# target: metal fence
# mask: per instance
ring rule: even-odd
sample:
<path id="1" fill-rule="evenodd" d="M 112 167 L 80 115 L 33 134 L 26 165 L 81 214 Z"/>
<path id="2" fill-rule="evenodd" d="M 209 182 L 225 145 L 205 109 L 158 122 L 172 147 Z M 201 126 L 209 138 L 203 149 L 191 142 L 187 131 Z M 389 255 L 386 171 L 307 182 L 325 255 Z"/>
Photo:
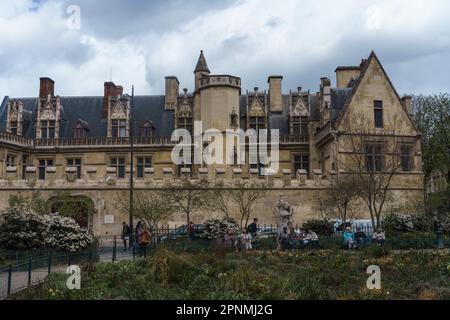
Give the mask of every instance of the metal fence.
<path id="1" fill-rule="evenodd" d="M 66 272 L 67 266 L 88 263 L 126 261 L 132 261 L 140 257 L 139 247 L 134 240 L 134 234 L 126 238 L 126 246 L 121 236 L 100 237 L 94 246 L 81 252 L 74 253 L 60 252 L 53 250 L 13 251 L 6 252 L 7 265 L 0 268 L 0 299 L 4 299 L 15 293 L 44 281 L 51 272 Z M 199 236 L 189 238 L 184 228 L 161 228 L 152 229 L 152 242 L 147 249 L 150 256 L 156 247 L 162 246 L 177 252 L 217 251 L 221 243 L 221 239 L 215 240 L 209 240 Z M 450 239 L 441 233 L 430 234 L 418 238 L 408 234 L 393 236 L 388 235 L 385 244 L 393 249 L 427 249 L 450 248 Z M 278 226 L 258 226 L 258 235 L 253 241 L 253 249 L 260 250 L 275 250 L 278 246 L 277 238 Z M 319 235 L 319 243 L 315 248 L 324 249 L 343 248 L 343 244 L 341 232 L 326 236 Z M 359 229 L 367 234 L 366 246 L 371 246 L 371 228 Z M 294 246 L 288 249 L 305 249 L 304 245 Z M 237 246 L 233 245 L 227 250 L 235 250 Z"/>

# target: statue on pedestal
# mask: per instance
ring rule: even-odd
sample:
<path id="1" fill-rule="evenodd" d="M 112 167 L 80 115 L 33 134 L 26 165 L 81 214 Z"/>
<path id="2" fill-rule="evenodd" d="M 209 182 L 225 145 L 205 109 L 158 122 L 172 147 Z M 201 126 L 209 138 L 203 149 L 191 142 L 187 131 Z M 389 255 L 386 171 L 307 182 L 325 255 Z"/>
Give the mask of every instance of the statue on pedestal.
<path id="1" fill-rule="evenodd" d="M 282 232 L 284 227 L 290 228 L 293 224 L 293 218 L 294 210 L 291 206 L 287 201 L 283 199 L 282 195 L 280 195 L 280 196 L 277 207 L 278 212 L 277 213 L 278 235 Z"/>

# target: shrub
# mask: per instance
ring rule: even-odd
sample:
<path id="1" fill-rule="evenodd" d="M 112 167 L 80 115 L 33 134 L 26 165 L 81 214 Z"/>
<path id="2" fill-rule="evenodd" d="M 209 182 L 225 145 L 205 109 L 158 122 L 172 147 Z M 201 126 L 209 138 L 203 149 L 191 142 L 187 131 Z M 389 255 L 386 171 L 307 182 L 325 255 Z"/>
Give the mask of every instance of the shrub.
<path id="1" fill-rule="evenodd" d="M 439 230 L 443 231 L 445 233 L 449 234 L 450 232 L 450 213 L 442 213 L 433 218 L 433 222 L 435 226 L 436 229 Z"/>
<path id="2" fill-rule="evenodd" d="M 305 223 L 304 223 L 302 227 L 307 230 L 310 229 L 317 233 L 318 235 L 327 236 L 331 235 L 334 233 L 333 224 L 330 222 L 323 220 L 310 220 Z"/>
<path id="3" fill-rule="evenodd" d="M 387 230 L 399 232 L 425 232 L 433 230 L 433 222 L 437 223 L 436 219 L 435 221 L 429 216 L 421 214 L 419 215 L 412 215 L 397 213 L 389 213 L 384 216 L 383 224 L 385 229 Z"/>
<path id="4" fill-rule="evenodd" d="M 402 214 L 398 213 L 391 213 L 385 215 L 383 221 L 384 228 L 387 230 L 403 232 L 410 232 L 414 231 L 414 224 L 413 219 L 411 215 Z"/>
<path id="5" fill-rule="evenodd" d="M 48 247 L 74 252 L 84 249 L 94 242 L 94 237 L 85 230 L 80 227 L 73 219 L 62 217 L 58 215 L 46 215 L 40 216 L 33 213 L 19 211 L 15 206 L 3 215 L 0 225 L 0 246 L 4 248 L 13 249 L 35 249 Z"/>
<path id="6" fill-rule="evenodd" d="M 45 239 L 45 244 L 49 247 L 61 249 L 65 251 L 75 252 L 86 248 L 94 242 L 94 237 L 78 225 L 74 219 L 57 215 L 47 215 L 43 217 L 44 223 L 47 227 L 47 236 Z"/>
<path id="7" fill-rule="evenodd" d="M 45 239 L 47 236 L 47 229 L 41 216 L 27 212 L 22 212 L 16 207 L 11 207 L 3 216 L 0 225 L 0 245 L 2 248 L 13 249 L 32 249 L 45 247 Z"/>
<path id="8" fill-rule="evenodd" d="M 216 219 L 211 219 L 204 222 L 204 237 L 211 240 L 216 239 L 222 238 L 228 230 L 232 231 L 235 234 L 239 233 L 239 226 L 235 220 L 228 218 L 222 220 Z"/>

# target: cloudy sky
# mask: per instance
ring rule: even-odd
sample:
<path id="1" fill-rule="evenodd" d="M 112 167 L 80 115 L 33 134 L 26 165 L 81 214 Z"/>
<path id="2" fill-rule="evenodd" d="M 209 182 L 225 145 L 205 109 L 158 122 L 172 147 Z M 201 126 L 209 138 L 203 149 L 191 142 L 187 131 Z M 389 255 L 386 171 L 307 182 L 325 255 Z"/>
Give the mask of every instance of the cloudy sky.
<path id="1" fill-rule="evenodd" d="M 132 83 L 136 86 L 136 94 L 164 94 L 164 75 L 177 75 L 183 87 L 193 88 L 193 72 L 200 50 L 204 50 L 209 67 L 213 73 L 241 76 L 244 91 L 254 87 L 267 88 L 267 75 L 284 74 L 283 92 L 301 86 L 317 92 L 320 76 L 330 76 L 334 83 L 334 71 L 337 65 L 356 65 L 374 49 L 400 93 L 428 93 L 450 91 L 450 2 L 443 0 L 327 1 L 285 0 L 281 1 L 265 0 L 156 0 L 152 1 L 136 0 L 0 0 L 0 96 L 24 97 L 37 95 L 39 76 L 48 76 L 56 81 L 56 93 L 60 95 L 103 95 L 103 81 L 111 79 L 130 93 Z"/>

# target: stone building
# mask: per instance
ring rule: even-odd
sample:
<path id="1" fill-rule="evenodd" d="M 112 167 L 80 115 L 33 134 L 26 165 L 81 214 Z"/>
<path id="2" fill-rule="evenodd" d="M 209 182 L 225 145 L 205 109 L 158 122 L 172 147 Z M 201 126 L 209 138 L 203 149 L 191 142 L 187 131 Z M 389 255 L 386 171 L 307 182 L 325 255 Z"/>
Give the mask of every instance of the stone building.
<path id="1" fill-rule="evenodd" d="M 268 88 L 243 91 L 240 78 L 234 75 L 212 75 L 202 51 L 194 72 L 195 92 L 182 89 L 176 76 L 165 77 L 165 95 L 134 96 L 134 120 L 133 124 L 135 188 L 141 190 L 161 188 L 166 181 L 186 176 L 191 179 L 197 179 L 202 175 L 213 181 L 220 178 L 230 182 L 237 178 L 266 180 L 270 190 L 269 196 L 258 203 L 257 214 L 261 223 L 275 223 L 274 210 L 280 193 L 294 204 L 296 222 L 317 217 L 315 202 L 317 194 L 327 189 L 335 178 L 347 170 L 342 166 L 349 152 L 343 147 L 346 137 L 353 135 L 344 125 L 354 122 L 362 113 L 369 122 L 371 147 L 375 139 L 379 145 L 387 137 L 398 137 L 401 142 L 402 166 L 395 175 L 390 192 L 394 193 L 397 200 L 407 201 L 410 197 L 421 198 L 423 194 L 420 143 L 420 135 L 410 118 L 411 98 L 399 96 L 377 57 L 373 52 L 357 66 L 345 66 L 336 68 L 336 86 L 332 88 L 330 79 L 321 77 L 319 90 L 315 92 L 301 88 L 282 92 L 282 75 L 268 76 Z M 104 82 L 104 97 L 61 97 L 55 94 L 55 82 L 48 78 L 41 78 L 38 98 L 4 97 L 0 110 L 0 208 L 4 208 L 10 195 L 19 193 L 28 194 L 37 190 L 49 200 L 62 191 L 91 200 L 95 210 L 87 218 L 88 224 L 97 235 L 119 233 L 121 222 L 127 220 L 126 214 L 118 211 L 115 200 L 117 192 L 129 188 L 130 162 L 130 111 L 131 97 L 124 93 L 123 87 L 108 82 Z M 203 130 L 213 128 L 223 132 L 228 129 L 280 129 L 280 152 L 279 171 L 268 177 L 260 175 L 262 165 L 174 165 L 171 159 L 171 152 L 175 144 L 170 138 L 174 129 L 183 128 L 192 132 L 194 122 L 202 120 Z M 383 148 L 367 147 L 365 158 L 377 170 L 382 171 Z M 200 222 L 215 213 L 199 212 L 193 219 Z M 175 216 L 172 223 L 184 224 L 184 218 Z M 389 124 L 395 117 L 397 131 L 390 130 Z M 368 213 L 361 207 L 361 216 Z"/>

